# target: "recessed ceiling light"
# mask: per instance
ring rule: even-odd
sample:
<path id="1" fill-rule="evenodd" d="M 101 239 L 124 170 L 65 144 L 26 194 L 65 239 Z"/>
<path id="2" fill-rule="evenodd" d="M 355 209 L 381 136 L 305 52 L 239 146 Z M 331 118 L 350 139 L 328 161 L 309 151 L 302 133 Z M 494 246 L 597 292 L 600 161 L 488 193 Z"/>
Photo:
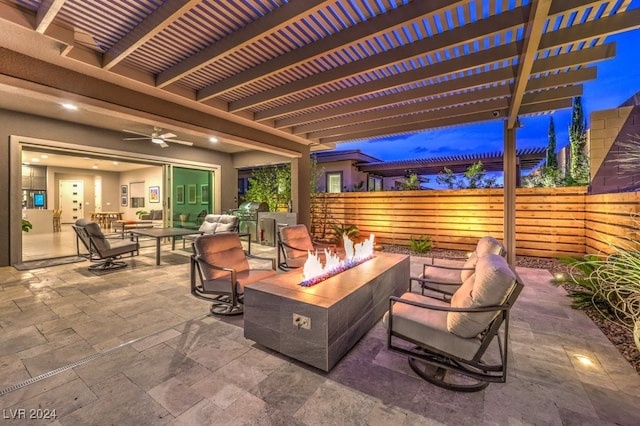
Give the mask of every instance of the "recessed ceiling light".
<path id="1" fill-rule="evenodd" d="M 98 169 L 98 166 L 97 165 L 93 165 L 92 168 L 94 169 Z"/>
<path id="2" fill-rule="evenodd" d="M 217 137 L 213 136 L 209 138 L 209 141 L 212 143 L 217 143 L 219 141 Z"/>
<path id="3" fill-rule="evenodd" d="M 42 153 L 41 158 L 48 158 L 48 155 L 44 154 L 43 155 Z"/>
<path id="4" fill-rule="evenodd" d="M 113 165 L 117 165 L 120 163 L 117 161 L 113 161 L 112 163 Z"/>
<path id="5" fill-rule="evenodd" d="M 38 162 L 41 161 L 37 158 L 32 158 L 32 162 Z"/>
<path id="6" fill-rule="evenodd" d="M 78 107 L 76 105 L 69 103 L 63 103 L 62 106 L 64 109 L 71 110 L 78 110 Z"/>

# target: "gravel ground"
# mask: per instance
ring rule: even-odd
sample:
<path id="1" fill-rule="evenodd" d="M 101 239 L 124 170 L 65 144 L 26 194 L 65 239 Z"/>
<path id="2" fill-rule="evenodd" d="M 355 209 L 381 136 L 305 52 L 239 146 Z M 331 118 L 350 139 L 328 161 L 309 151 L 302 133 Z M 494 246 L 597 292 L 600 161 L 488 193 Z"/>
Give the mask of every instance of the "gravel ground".
<path id="1" fill-rule="evenodd" d="M 589 317 L 601 330 L 640 375 L 640 352 L 636 346 L 633 338 L 633 334 L 630 330 L 608 321 L 599 316 L 595 310 L 586 310 L 585 312 Z M 553 274 L 560 272 L 569 273 L 569 268 L 555 259 L 517 256 L 516 261 L 517 266 L 541 269 L 547 269 Z M 433 256 L 437 258 L 464 257 L 466 252 L 447 250 L 435 249 L 424 255 L 429 257 Z M 411 251 L 408 246 L 403 246 L 385 245 L 383 251 L 413 255 L 421 255 Z"/>

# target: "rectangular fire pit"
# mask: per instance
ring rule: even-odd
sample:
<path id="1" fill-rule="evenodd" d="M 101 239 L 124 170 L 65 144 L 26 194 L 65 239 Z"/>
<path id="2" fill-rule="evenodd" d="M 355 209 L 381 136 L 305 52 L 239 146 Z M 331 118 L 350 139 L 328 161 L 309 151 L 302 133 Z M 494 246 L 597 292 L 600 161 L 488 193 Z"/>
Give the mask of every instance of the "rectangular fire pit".
<path id="1" fill-rule="evenodd" d="M 288 356 L 325 371 L 330 371 L 335 365 L 383 315 L 388 310 L 388 300 L 391 295 L 399 296 L 407 290 L 409 282 L 410 265 L 408 256 L 388 253 L 376 253 L 374 258 L 311 287 L 301 287 L 302 271 L 296 270 L 277 275 L 264 281 L 247 285 L 244 290 L 244 333 L 245 337 Z"/>

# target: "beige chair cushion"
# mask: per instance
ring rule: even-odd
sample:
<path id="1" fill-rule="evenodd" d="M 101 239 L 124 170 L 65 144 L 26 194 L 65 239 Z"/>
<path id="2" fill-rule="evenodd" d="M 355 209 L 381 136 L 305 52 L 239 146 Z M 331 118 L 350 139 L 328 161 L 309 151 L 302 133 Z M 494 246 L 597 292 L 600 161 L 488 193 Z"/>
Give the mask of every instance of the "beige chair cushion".
<path id="1" fill-rule="evenodd" d="M 474 251 L 466 262 L 464 263 L 463 268 L 460 273 L 460 282 L 465 282 L 474 272 L 478 259 L 478 255 L 477 251 Z"/>
<path id="2" fill-rule="evenodd" d="M 218 223 L 215 232 L 228 232 L 233 231 L 237 228 L 238 224 L 238 217 L 233 215 L 221 215 Z"/>
<path id="3" fill-rule="evenodd" d="M 214 234 L 216 231 L 219 223 L 206 221 L 200 225 L 199 230 L 201 232 L 205 234 Z"/>
<path id="4" fill-rule="evenodd" d="M 480 239 L 477 244 L 475 251 L 479 257 L 483 256 L 486 254 L 490 254 L 503 255 L 506 251 L 503 246 L 498 240 L 493 237 L 489 236 L 485 236 Z"/>
<path id="5" fill-rule="evenodd" d="M 395 303 L 393 307 L 393 331 L 417 342 L 424 342 L 431 347 L 467 360 L 472 359 L 477 352 L 480 345 L 480 339 L 476 338 L 470 339 L 464 339 L 449 332 L 447 328 L 447 312 L 417 307 L 401 303 Z M 450 306 L 445 302 L 433 299 L 413 293 L 405 293 L 400 298 L 429 305 L 446 307 Z M 388 329 L 389 314 L 388 311 L 383 318 L 383 323 Z"/>
<path id="6" fill-rule="evenodd" d="M 488 254 L 478 258 L 476 266 L 476 272 L 464 282 L 460 288 L 454 293 L 451 299 L 451 306 L 459 308 L 473 308 L 500 305 L 504 302 L 515 284 L 516 277 L 504 258 L 495 254 Z M 496 312 L 470 313 L 450 312 L 447 317 L 447 327 L 450 332 L 465 338 L 471 338 L 476 336 L 485 329 L 497 314 Z"/>

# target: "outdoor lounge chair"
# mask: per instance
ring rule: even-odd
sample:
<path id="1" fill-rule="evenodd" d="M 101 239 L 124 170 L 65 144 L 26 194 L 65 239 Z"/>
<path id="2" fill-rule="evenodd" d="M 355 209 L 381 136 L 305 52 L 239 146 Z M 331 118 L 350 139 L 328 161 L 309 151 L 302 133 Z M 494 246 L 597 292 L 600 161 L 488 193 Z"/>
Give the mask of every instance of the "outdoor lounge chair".
<path id="1" fill-rule="evenodd" d="M 324 249 L 335 249 L 335 245 L 322 243 L 313 242 L 307 228 L 304 224 L 298 224 L 280 228 L 278 235 L 277 264 L 280 269 L 284 270 L 295 269 L 304 266 L 310 252 L 322 251 Z"/>
<path id="2" fill-rule="evenodd" d="M 72 226 L 76 234 L 76 246 L 78 255 L 86 258 L 92 262 L 97 262 L 88 268 L 94 272 L 101 272 L 119 269 L 123 268 L 127 266 L 126 262 L 117 260 L 126 254 L 134 256 L 139 254 L 139 244 L 137 240 L 133 241 L 120 239 L 110 240 L 103 234 L 100 227 L 97 223 L 83 219 L 79 219 Z M 81 252 L 80 247 L 81 242 L 87 252 L 85 253 Z"/>
<path id="3" fill-rule="evenodd" d="M 487 254 L 495 254 L 505 257 L 507 252 L 503 245 L 496 239 L 490 236 L 486 236 L 479 239 L 475 249 L 468 258 L 462 258 L 465 260 L 463 264 L 453 265 L 437 265 L 433 257 L 430 263 L 423 264 L 423 272 L 417 277 L 410 278 L 410 289 L 412 286 L 413 282 L 419 282 L 423 296 L 425 290 L 430 290 L 441 294 L 444 300 L 448 300 L 467 278 L 472 275 L 479 258 Z"/>
<path id="4" fill-rule="evenodd" d="M 451 390 L 468 392 L 479 391 L 492 382 L 505 382 L 507 369 L 509 312 L 523 287 L 516 274 L 512 271 L 504 258 L 494 254 L 488 254 L 478 259 L 475 271 L 453 295 L 449 304 L 441 300 L 409 292 L 399 297 L 391 296 L 389 309 L 383 320 L 388 332 L 387 346 L 389 350 L 407 355 L 411 369 L 422 378 L 438 386 Z"/>
<path id="5" fill-rule="evenodd" d="M 191 257 L 190 279 L 191 285 L 191 294 L 198 298 L 212 302 L 211 313 L 218 315 L 233 315 L 243 313 L 243 303 L 244 285 L 255 282 L 276 274 L 275 259 L 246 255 L 243 249 L 239 235 L 235 233 L 226 232 L 217 234 L 206 234 L 198 237 L 194 240 L 192 245 L 194 253 Z M 247 258 L 271 261 L 271 269 L 251 269 Z"/>

